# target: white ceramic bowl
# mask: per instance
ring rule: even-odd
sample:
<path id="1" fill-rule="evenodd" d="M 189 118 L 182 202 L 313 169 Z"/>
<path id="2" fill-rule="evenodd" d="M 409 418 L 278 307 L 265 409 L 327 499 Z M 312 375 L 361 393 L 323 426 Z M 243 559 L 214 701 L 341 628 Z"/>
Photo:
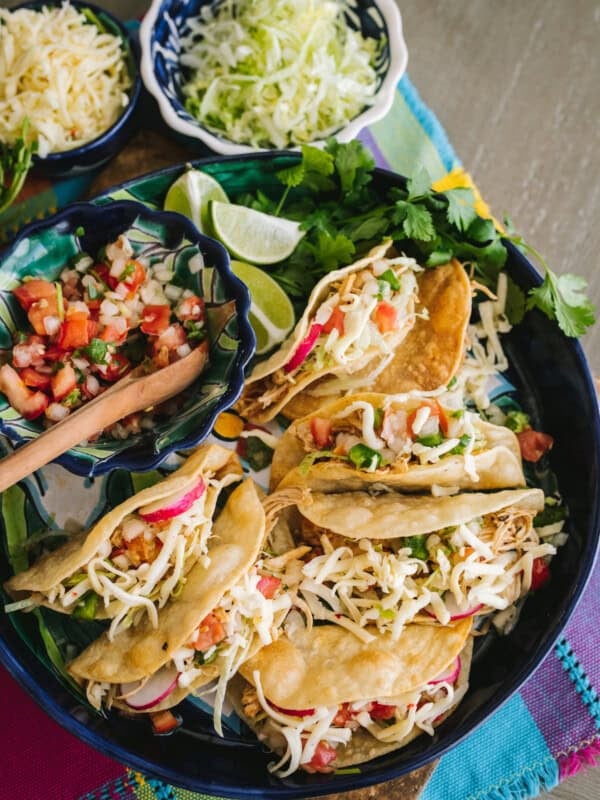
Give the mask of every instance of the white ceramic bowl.
<path id="1" fill-rule="evenodd" d="M 234 141 L 208 130 L 185 109 L 181 89 L 181 71 L 179 61 L 182 35 L 186 33 L 188 19 L 197 16 L 201 7 L 207 4 L 206 0 L 154 0 L 140 28 L 141 58 L 141 73 L 144 84 L 156 100 L 165 123 L 175 132 L 189 138 L 198 140 L 215 152 L 226 155 L 240 154 L 265 149 Z M 386 44 L 376 66 L 379 82 L 374 102 L 334 134 L 338 141 L 347 142 L 355 138 L 363 128 L 384 117 L 391 108 L 397 84 L 406 69 L 408 54 L 402 31 L 401 17 L 395 0 L 378 0 L 374 2 L 360 1 L 351 15 L 359 20 L 362 27 L 368 26 L 371 35 L 385 36 Z M 322 144 L 316 140 L 310 144 Z"/>

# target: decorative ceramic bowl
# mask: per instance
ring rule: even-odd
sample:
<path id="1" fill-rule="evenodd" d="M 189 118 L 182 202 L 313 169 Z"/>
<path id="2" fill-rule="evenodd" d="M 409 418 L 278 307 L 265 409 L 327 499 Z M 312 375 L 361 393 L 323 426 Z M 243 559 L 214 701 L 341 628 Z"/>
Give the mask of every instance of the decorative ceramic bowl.
<path id="1" fill-rule="evenodd" d="M 136 112 L 142 88 L 142 83 L 137 65 L 139 48 L 127 29 L 116 17 L 107 11 L 92 4 L 78 0 L 69 0 L 71 6 L 77 9 L 91 12 L 105 31 L 122 39 L 131 86 L 128 92 L 129 101 L 114 124 L 94 139 L 78 147 L 59 152 L 53 152 L 43 157 L 34 156 L 33 168 L 38 175 L 52 179 L 75 176 L 100 167 L 106 163 L 122 149 L 136 128 Z M 61 6 L 64 0 L 32 0 L 16 7 L 12 10 Z"/>
<path id="2" fill-rule="evenodd" d="M 215 129 L 210 130 L 191 115 L 185 107 L 182 86 L 186 73 L 180 62 L 182 46 L 181 40 L 189 31 L 189 20 L 198 16 L 202 8 L 212 1 L 208 0 L 154 0 L 141 25 L 140 40 L 142 50 L 141 71 L 145 86 L 157 101 L 163 119 L 172 130 L 192 140 L 198 140 L 215 152 L 223 154 L 237 154 L 275 148 L 253 146 L 229 139 Z M 355 138 L 363 128 L 382 118 L 390 110 L 397 84 L 406 67 L 408 55 L 402 32 L 401 17 L 395 0 L 379 0 L 375 2 L 364 0 L 354 0 L 348 4 L 352 9 L 346 14 L 349 25 L 363 34 L 380 42 L 381 48 L 376 60 L 377 85 L 374 102 L 333 134 L 341 142 L 347 142 Z"/>
<path id="3" fill-rule="evenodd" d="M 173 282 L 194 292 L 205 299 L 210 343 L 209 366 L 184 395 L 184 401 L 175 416 L 157 419 L 155 427 L 120 440 L 103 437 L 92 443 L 79 445 L 58 458 L 58 462 L 79 475 L 98 475 L 118 467 L 141 470 L 152 469 L 175 450 L 190 448 L 200 443 L 209 433 L 218 414 L 235 402 L 242 389 L 245 366 L 254 351 L 254 335 L 247 318 L 250 300 L 247 288 L 231 271 L 227 253 L 220 243 L 199 233 L 185 217 L 169 212 L 150 211 L 138 202 L 120 201 L 101 206 L 88 203 L 73 204 L 49 220 L 35 223 L 24 229 L 0 260 L 0 349 L 11 349 L 15 331 L 29 330 L 30 326 L 12 291 L 27 275 L 54 280 L 79 251 L 95 256 L 102 247 L 125 232 L 137 257 L 166 261 L 174 272 Z M 0 430 L 14 446 L 35 438 L 43 429 L 40 421 L 23 419 L 0 393 Z M 200 253 L 205 266 L 198 271 L 190 270 L 190 260 Z"/>
<path id="4" fill-rule="evenodd" d="M 98 633 L 91 625 L 42 608 L 37 618 L 32 614 L 0 615 L 0 660 L 48 713 L 68 730 L 106 754 L 147 775 L 196 792 L 235 798 L 275 798 L 288 800 L 351 791 L 400 776 L 442 756 L 489 717 L 533 674 L 553 645 L 575 607 L 593 567 L 600 536 L 600 502 L 597 489 L 600 470 L 600 426 L 596 391 L 580 344 L 564 336 L 556 324 L 534 310 L 502 340 L 512 368 L 507 376 L 536 429 L 550 432 L 556 440 L 549 457 L 550 471 L 537 475 L 541 465 L 533 465 L 537 480 L 555 480 L 570 513 L 568 539 L 551 562 L 551 580 L 525 600 L 517 625 L 504 637 L 493 633 L 476 639 L 469 691 L 452 715 L 436 728 L 434 736 L 421 735 L 406 746 L 342 774 L 308 774 L 301 771 L 280 780 L 266 769 L 272 759 L 248 730 L 227 728 L 224 740 L 215 735 L 210 716 L 195 697 L 177 706 L 183 725 L 173 736 L 154 737 L 144 721 L 120 717 L 111 711 L 105 718 L 90 708 L 52 661 L 41 634 L 50 631 L 53 641 L 84 643 Z M 92 521 L 144 484 L 137 475 L 119 471 L 94 482 L 92 488 L 74 475 L 66 488 L 46 467 L 42 472 L 47 483 L 15 487 L 0 516 L 0 544 L 7 556 L 0 559 L 0 583 L 12 574 L 9 555 L 16 552 L 16 541 L 38 531 L 49 520 L 59 528 L 67 515 L 59 499 L 69 492 L 79 520 Z M 219 181 L 231 198 L 259 189 L 267 193 L 282 191 L 274 173 L 298 163 L 298 155 L 261 153 L 235 158 L 217 158 L 194 163 Z M 184 169 L 175 167 L 136 179 L 112 190 L 110 195 L 135 197 L 152 206 L 160 206 L 168 188 Z M 507 273 L 524 289 L 541 284 L 540 275 L 516 247 L 508 245 Z M 404 185 L 401 176 L 376 169 L 372 185 L 383 194 L 391 188 Z M 265 486 L 265 477 L 244 464 L 250 475 Z M 227 442 L 225 430 L 220 441 Z"/>

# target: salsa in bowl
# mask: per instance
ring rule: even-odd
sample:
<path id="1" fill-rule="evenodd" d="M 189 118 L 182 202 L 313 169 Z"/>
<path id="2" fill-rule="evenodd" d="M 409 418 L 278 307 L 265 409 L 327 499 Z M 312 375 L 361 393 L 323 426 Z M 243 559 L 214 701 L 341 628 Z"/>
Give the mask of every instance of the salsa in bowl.
<path id="1" fill-rule="evenodd" d="M 117 466 L 150 470 L 172 451 L 197 445 L 210 431 L 217 414 L 236 400 L 241 389 L 244 367 L 254 349 L 254 337 L 246 317 L 249 304 L 247 288 L 231 273 L 228 256 L 222 245 L 199 233 L 185 217 L 168 212 L 155 212 L 128 200 L 103 205 L 75 204 L 48 221 L 33 224 L 23 231 L 2 259 L 0 338 L 0 429 L 14 445 L 30 440 L 104 391 L 139 365 L 150 373 L 177 361 L 199 347 L 206 351 L 206 367 L 189 390 L 156 407 L 129 416 L 64 454 L 59 460 L 72 471 L 84 475 L 99 474 Z"/>

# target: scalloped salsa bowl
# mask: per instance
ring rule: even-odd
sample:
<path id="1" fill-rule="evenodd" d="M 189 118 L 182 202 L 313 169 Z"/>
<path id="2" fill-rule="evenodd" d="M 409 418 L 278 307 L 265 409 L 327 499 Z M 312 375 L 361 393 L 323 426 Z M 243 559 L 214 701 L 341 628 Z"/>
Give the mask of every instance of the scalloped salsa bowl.
<path id="1" fill-rule="evenodd" d="M 83 443 L 67 451 L 56 460 L 73 473 L 88 477 L 105 473 L 117 467 L 142 471 L 153 469 L 175 450 L 184 450 L 196 446 L 208 436 L 219 413 L 233 405 L 242 390 L 245 366 L 254 352 L 255 338 L 247 317 L 250 303 L 248 289 L 231 271 L 227 252 L 220 243 L 198 232 L 191 222 L 179 214 L 150 210 L 140 203 L 124 200 L 100 205 L 89 203 L 73 204 L 50 219 L 34 223 L 25 228 L 0 260 L 0 349 L 6 353 L 11 350 L 16 332 L 31 330 L 26 315 L 12 292 L 27 276 L 55 281 L 62 270 L 83 252 L 93 257 L 106 245 L 125 233 L 137 258 L 167 263 L 174 275 L 172 282 L 204 299 L 209 341 L 209 365 L 184 394 L 182 403 L 175 415 L 156 419 L 156 426 L 117 440 L 103 435 L 94 442 Z M 39 435 L 43 428 L 40 418 L 28 421 L 10 406 L 5 396 L 0 393 L 0 430 L 14 447 L 23 444 Z"/>

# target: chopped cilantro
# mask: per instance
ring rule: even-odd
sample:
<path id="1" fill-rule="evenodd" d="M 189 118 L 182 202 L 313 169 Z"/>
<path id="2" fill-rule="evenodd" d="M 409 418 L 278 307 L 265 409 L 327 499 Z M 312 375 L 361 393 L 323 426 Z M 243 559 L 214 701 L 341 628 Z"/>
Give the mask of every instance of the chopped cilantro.
<path id="1" fill-rule="evenodd" d="M 79 402 L 81 398 L 81 390 L 77 388 L 72 390 L 69 394 L 64 397 L 61 404 L 69 408 L 70 408 Z"/>
<path id="2" fill-rule="evenodd" d="M 380 430 L 382 426 L 384 417 L 384 409 L 380 407 L 374 408 L 374 427 L 376 430 Z"/>
<path id="3" fill-rule="evenodd" d="M 204 340 L 206 337 L 206 330 L 203 322 L 191 320 L 184 320 L 183 326 L 186 332 L 188 340 L 198 342 Z"/>
<path id="4" fill-rule="evenodd" d="M 400 281 L 392 269 L 388 269 L 379 276 L 379 280 L 387 283 L 394 291 L 398 291 L 401 285 Z"/>
<path id="5" fill-rule="evenodd" d="M 134 274 L 135 270 L 135 264 L 129 261 L 119 276 L 118 279 L 119 282 L 124 282 L 129 277 Z"/>
<path id="6" fill-rule="evenodd" d="M 552 504 L 548 502 L 554 498 L 547 498 L 545 508 L 536 515 L 533 521 L 534 527 L 539 528 L 559 522 L 566 519 L 567 515 L 567 510 L 565 506 L 560 504 Z"/>
<path id="7" fill-rule="evenodd" d="M 106 357 L 109 350 L 109 344 L 101 339 L 93 337 L 89 344 L 75 351 L 75 355 L 83 355 L 89 359 L 92 363 L 101 364 L 107 364 Z"/>

